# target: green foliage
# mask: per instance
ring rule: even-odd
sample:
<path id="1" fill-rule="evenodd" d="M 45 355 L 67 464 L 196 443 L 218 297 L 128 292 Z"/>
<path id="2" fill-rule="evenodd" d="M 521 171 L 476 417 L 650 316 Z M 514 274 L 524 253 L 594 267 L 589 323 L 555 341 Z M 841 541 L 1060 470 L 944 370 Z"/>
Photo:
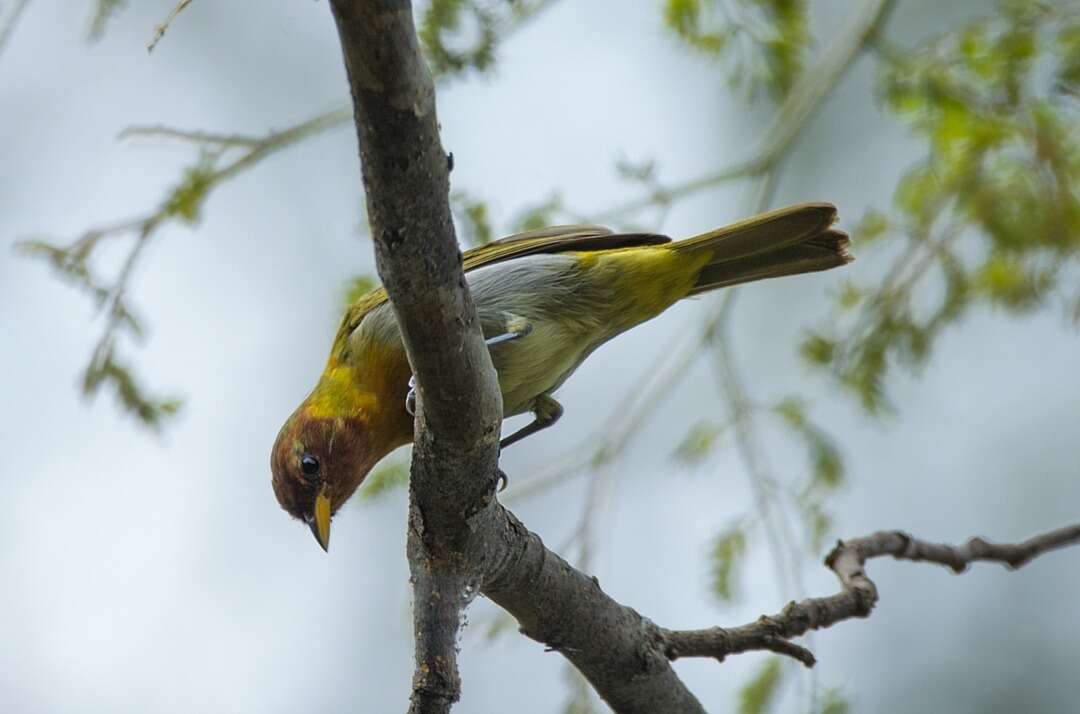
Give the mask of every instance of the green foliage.
<path id="1" fill-rule="evenodd" d="M 465 242 L 471 246 L 483 245 L 493 240 L 494 234 L 490 219 L 490 215 L 487 203 L 482 200 L 474 198 L 462 191 L 456 191 L 451 196 L 451 204 L 452 208 L 462 221 L 462 226 Z"/>
<path id="2" fill-rule="evenodd" d="M 116 354 L 115 344 L 118 334 L 125 332 L 137 340 L 145 336 L 141 324 L 124 299 L 124 277 L 114 285 L 106 285 L 91 269 L 89 259 L 98 244 L 110 235 L 110 231 L 90 231 L 70 246 L 64 247 L 39 239 L 25 241 L 17 244 L 18 250 L 28 257 L 45 260 L 55 272 L 90 296 L 98 310 L 105 311 L 106 321 L 105 330 L 83 374 L 81 389 L 85 397 L 92 398 L 104 386 L 112 387 L 118 402 L 124 410 L 152 429 L 159 429 L 167 418 L 178 413 L 183 403 L 175 398 L 162 398 L 150 396 L 134 375 L 130 366 L 122 362 Z"/>
<path id="3" fill-rule="evenodd" d="M 664 24 L 690 46 L 706 53 L 717 54 L 724 49 L 732 33 L 731 29 L 721 27 L 709 30 L 702 28 L 706 23 L 702 17 L 703 13 L 702 0 L 668 0 L 664 7 Z"/>
<path id="4" fill-rule="evenodd" d="M 554 194 L 545 201 L 532 207 L 526 208 L 517 218 L 514 222 L 517 231 L 530 231 L 546 227 L 555 224 L 557 215 L 564 209 L 563 200 L 558 194 Z"/>
<path id="5" fill-rule="evenodd" d="M 739 691 L 739 714 L 764 714 L 772 708 L 781 682 L 783 673 L 780 660 L 774 657 L 767 660 L 752 680 Z"/>
<path id="6" fill-rule="evenodd" d="M 832 490 L 843 484 L 844 477 L 843 464 L 839 449 L 829 435 L 808 420 L 803 402 L 795 398 L 788 398 L 776 405 L 773 410 L 806 445 L 812 466 L 812 477 L 810 483 L 814 489 Z"/>
<path id="7" fill-rule="evenodd" d="M 822 714 L 848 714 L 850 710 L 850 704 L 840 694 L 836 689 L 828 689 L 822 698 L 818 711 Z"/>
<path id="8" fill-rule="evenodd" d="M 408 485 L 409 475 L 409 462 L 407 458 L 399 459 L 383 460 L 365 479 L 363 487 L 359 492 L 360 498 L 363 502 L 371 502 L 379 499 L 388 494 L 403 488 Z"/>
<path id="9" fill-rule="evenodd" d="M 350 277 L 346 282 L 342 291 L 342 309 L 346 309 L 362 297 L 377 287 L 379 283 L 376 277 L 370 274 L 364 274 Z"/>
<path id="10" fill-rule="evenodd" d="M 889 408 L 884 382 L 892 366 L 922 367 L 943 330 L 979 306 L 993 306 L 1018 314 L 1035 310 L 1063 291 L 1069 301 L 1080 261 L 1080 117 L 1074 95 L 1080 64 L 1080 24 L 1075 3 L 1001 1 L 997 16 L 979 20 L 908 51 L 884 51 L 879 90 L 884 103 L 926 145 L 926 156 L 904 174 L 895 192 L 893 219 L 871 211 L 856 232 L 856 242 L 895 233 L 904 247 L 879 286 L 846 285 L 837 300 L 840 311 L 855 311 L 845 329 L 832 328 L 808 334 L 801 351 L 809 363 L 830 368 L 871 413 Z"/>
<path id="11" fill-rule="evenodd" d="M 810 41 L 807 23 L 807 3 L 802 0 L 666 0 L 663 7 L 663 21 L 666 27 L 690 48 L 711 57 L 730 60 L 729 79 L 734 86 L 746 89 L 752 95 L 763 88 L 776 98 L 786 96 L 803 71 L 805 52 Z"/>
<path id="12" fill-rule="evenodd" d="M 215 170 L 209 158 L 204 156 L 194 165 L 186 169 L 179 184 L 170 191 L 162 208 L 162 216 L 167 217 L 175 217 L 185 223 L 192 225 L 198 222 L 203 204 L 211 189 L 220 178 L 219 172 Z"/>
<path id="13" fill-rule="evenodd" d="M 873 209 L 869 209 L 865 214 L 853 232 L 852 241 L 860 246 L 864 246 L 868 243 L 886 234 L 890 227 L 890 220 L 888 215 L 880 211 Z"/>
<path id="14" fill-rule="evenodd" d="M 471 68 L 482 72 L 492 65 L 497 38 L 495 11 L 474 0 L 431 0 L 423 16 L 418 32 L 421 41 L 434 74 L 456 74 Z M 451 46 L 462 41 L 463 24 L 470 21 L 474 36 L 470 45 L 466 39 L 465 46 L 458 48 Z"/>
<path id="15" fill-rule="evenodd" d="M 675 450 L 672 455 L 675 460 L 686 466 L 695 466 L 701 463 L 712 451 L 717 444 L 719 438 L 725 430 L 724 426 L 705 420 L 694 424 Z"/>
<path id="16" fill-rule="evenodd" d="M 146 389 L 139 384 L 128 365 L 124 364 L 117 359 L 112 344 L 108 343 L 95 357 L 84 372 L 82 384 L 83 394 L 89 397 L 95 395 L 103 384 L 111 384 L 118 401 L 124 410 L 133 415 L 143 424 L 152 429 L 159 429 L 167 418 L 176 415 L 182 406 L 181 401 L 175 398 L 154 398 L 146 396 Z"/>
<path id="17" fill-rule="evenodd" d="M 832 519 L 825 505 L 828 497 L 846 482 L 842 455 L 834 439 L 808 418 L 804 404 L 796 398 L 791 397 L 780 402 L 772 410 L 781 420 L 805 445 L 811 465 L 810 476 L 794 498 L 810 541 L 810 548 L 816 552 L 820 550 L 832 527 Z"/>
<path id="18" fill-rule="evenodd" d="M 741 557 L 745 552 L 747 544 L 745 534 L 741 528 L 736 527 L 722 533 L 716 538 L 711 549 L 710 557 L 711 571 L 711 584 L 712 590 L 721 601 L 732 602 L 736 596 L 736 590 L 733 584 L 733 579 Z"/>

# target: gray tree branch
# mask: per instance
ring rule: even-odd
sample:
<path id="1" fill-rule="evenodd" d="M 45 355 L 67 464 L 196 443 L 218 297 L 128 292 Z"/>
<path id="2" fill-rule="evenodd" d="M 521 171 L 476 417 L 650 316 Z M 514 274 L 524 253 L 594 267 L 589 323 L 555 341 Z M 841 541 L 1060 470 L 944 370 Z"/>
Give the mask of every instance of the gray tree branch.
<path id="1" fill-rule="evenodd" d="M 447 160 L 440 143 L 432 82 L 418 49 L 408 0 L 332 0 L 353 98 L 365 190 L 378 270 L 390 297 L 418 385 L 417 423 L 410 482 L 409 557 L 413 583 L 417 665 L 413 685 L 412 712 L 447 712 L 460 695 L 455 649 L 461 612 L 477 588 L 517 618 L 524 633 L 562 653 L 576 665 L 614 709 L 621 712 L 702 712 L 701 706 L 672 671 L 653 623 L 607 597 L 595 582 L 550 551 L 494 499 L 501 406 L 494 372 L 465 282 L 450 215 Z"/>
<path id="2" fill-rule="evenodd" d="M 959 546 L 922 541 L 900 531 L 880 531 L 864 537 L 838 542 L 825 560 L 825 565 L 835 573 L 841 584 L 842 590 L 835 595 L 789 603 L 779 614 L 761 617 L 753 623 L 733 628 L 718 627 L 687 631 L 661 630 L 670 659 L 689 657 L 711 657 L 721 661 L 728 655 L 755 650 L 767 650 L 794 657 L 809 667 L 816 663 L 811 651 L 788 641 L 811 630 L 824 628 L 848 619 L 869 617 L 878 600 L 877 588 L 865 573 L 864 564 L 871 558 L 891 556 L 899 560 L 931 562 L 947 567 L 959 574 L 976 561 L 999 562 L 1013 570 L 1052 550 L 1080 543 L 1080 523 L 1042 534 L 1017 544 L 996 544 L 976 537 Z"/>

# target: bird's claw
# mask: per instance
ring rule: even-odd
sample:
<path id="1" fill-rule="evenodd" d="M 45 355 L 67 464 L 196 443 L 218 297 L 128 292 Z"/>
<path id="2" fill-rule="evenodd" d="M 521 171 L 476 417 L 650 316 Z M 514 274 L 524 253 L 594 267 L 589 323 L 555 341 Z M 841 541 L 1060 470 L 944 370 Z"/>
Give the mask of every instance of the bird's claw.
<path id="1" fill-rule="evenodd" d="M 408 384 L 409 390 L 405 399 L 405 409 L 411 416 L 415 416 L 416 398 L 416 380 L 414 375 L 410 377 Z"/>
<path id="2" fill-rule="evenodd" d="M 508 477 L 506 473 L 500 468 L 498 471 L 497 481 L 496 484 L 497 488 L 497 492 L 500 493 L 505 490 L 508 485 Z"/>

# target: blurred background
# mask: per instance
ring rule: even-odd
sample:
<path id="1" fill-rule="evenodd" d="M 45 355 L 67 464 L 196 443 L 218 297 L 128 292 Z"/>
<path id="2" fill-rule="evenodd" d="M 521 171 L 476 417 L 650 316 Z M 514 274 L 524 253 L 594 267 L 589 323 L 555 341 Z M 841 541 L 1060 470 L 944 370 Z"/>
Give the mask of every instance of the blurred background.
<path id="1" fill-rule="evenodd" d="M 687 302 L 598 351 L 559 392 L 567 413 L 558 426 L 506 452 L 507 503 L 547 544 L 596 575 L 609 594 L 668 628 L 742 624 L 800 598 L 838 589 L 820 560 L 834 539 L 899 527 L 929 540 L 1020 539 L 1076 520 L 1080 507 L 1078 336 L 1080 18 L 1078 2 L 674 0 L 639 2 L 421 3 L 417 10 L 439 79 L 438 105 L 463 240 L 476 243 L 532 224 L 590 220 L 687 236 L 771 207 L 812 200 L 837 203 L 858 261 L 841 270 L 757 284 L 714 298 Z M 0 703 L 6 712 L 389 712 L 406 708 L 413 662 L 404 530 L 406 453 L 394 453 L 336 519 L 329 555 L 277 507 L 269 483 L 269 450 L 280 424 L 315 383 L 349 292 L 369 283 L 375 269 L 362 206 L 358 160 L 338 39 L 326 2 L 191 3 L 148 55 L 146 48 L 173 2 L 0 2 L 0 385 L 5 517 L 0 523 Z M 844 622 L 808 640 L 820 663 L 812 673 L 759 654 L 674 665 L 709 711 L 856 712 L 1064 712 L 1078 709 L 1080 550 L 1049 554 L 1016 573 L 984 564 L 959 577 L 939 567 L 881 560 L 868 565 L 882 598 L 870 620 Z M 463 712 L 605 711 L 558 655 L 521 636 L 488 601 L 476 600 L 462 642 Z M 126 127 L 172 127 L 217 137 L 145 132 L 117 139 Z"/>

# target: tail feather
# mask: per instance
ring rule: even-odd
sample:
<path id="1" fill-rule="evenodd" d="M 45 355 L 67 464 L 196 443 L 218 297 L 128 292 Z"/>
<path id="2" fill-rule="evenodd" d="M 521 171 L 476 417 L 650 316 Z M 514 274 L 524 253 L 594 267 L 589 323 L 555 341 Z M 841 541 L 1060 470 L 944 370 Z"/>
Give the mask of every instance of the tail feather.
<path id="1" fill-rule="evenodd" d="M 849 239 L 845 233 L 830 229 L 794 245 L 790 245 L 771 252 L 755 254 L 719 263 L 710 263 L 702 269 L 694 286 L 688 295 L 692 296 L 715 289 L 763 279 L 826 270 L 851 262 L 853 258 L 848 251 Z"/>
<path id="2" fill-rule="evenodd" d="M 706 291 L 756 280 L 830 269 L 851 261 L 852 257 L 847 250 L 850 241 L 845 233 L 829 228 L 836 218 L 836 208 L 829 203 L 798 205 L 766 213 L 741 222 L 670 245 L 671 249 L 681 252 L 697 253 L 707 251 L 710 255 L 689 294 L 696 295 Z"/>

